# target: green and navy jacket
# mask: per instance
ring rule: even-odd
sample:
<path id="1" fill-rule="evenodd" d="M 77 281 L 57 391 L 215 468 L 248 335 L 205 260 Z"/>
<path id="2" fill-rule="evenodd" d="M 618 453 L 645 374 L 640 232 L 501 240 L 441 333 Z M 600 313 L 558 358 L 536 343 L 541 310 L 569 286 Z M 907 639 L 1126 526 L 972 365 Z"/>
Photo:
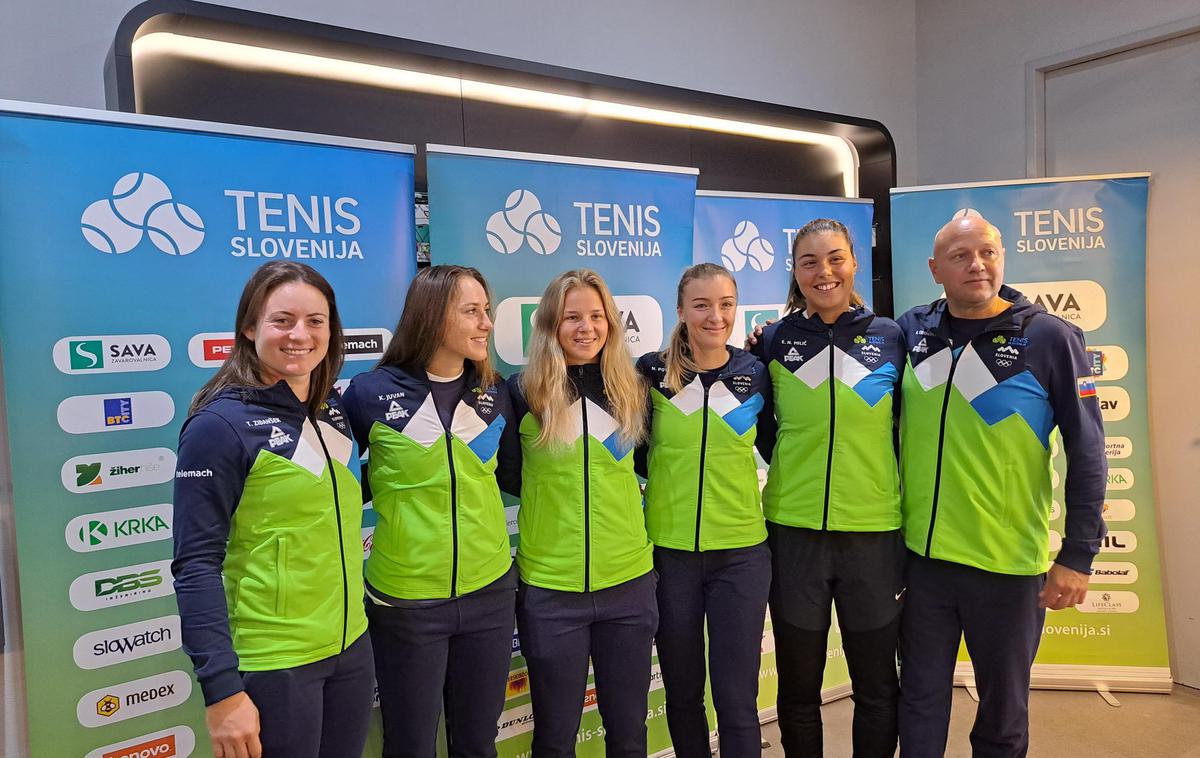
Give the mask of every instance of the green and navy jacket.
<path id="1" fill-rule="evenodd" d="M 522 581 L 528 584 L 558 591 L 587 592 L 608 588 L 646 574 L 653 568 L 652 547 L 646 532 L 639 484 L 634 470 L 634 448 L 622 444 L 605 394 L 599 364 L 567 367 L 577 397 L 568 410 L 575 423 L 575 435 L 568 444 L 540 446 L 535 443 L 542 426 L 529 409 L 522 390 L 520 373 L 508 379 L 519 424 L 521 455 L 521 505 L 518 517 L 520 540 L 516 559 Z"/>
<path id="2" fill-rule="evenodd" d="M 1003 287 L 998 295 L 1013 304 L 966 344 L 952 345 L 945 299 L 911 309 L 899 319 L 907 349 L 901 422 L 904 528 L 908 548 L 921 555 L 1004 574 L 1037 575 L 1048 567 L 1048 521 L 1052 503 L 1051 434 L 1057 426 L 1064 444 L 1068 467 L 1065 485 L 1066 533 L 1057 562 L 1087 574 L 1105 532 L 1102 515 L 1107 470 L 1101 416 L 1081 330 L 1031 303 L 1013 288 Z"/>
<path id="3" fill-rule="evenodd" d="M 771 380 L 763 363 L 744 350 L 728 347 L 729 360 L 707 387 L 700 375 L 685 374 L 683 387 L 675 393 L 665 385 L 666 365 L 660 352 L 646 353 L 636 364 L 650 388 L 650 412 L 648 442 L 638 449 L 638 472 L 646 475 L 645 512 L 647 532 L 654 545 L 678 550 L 699 551 L 748 547 L 765 541 L 766 535 L 754 448 L 757 442 L 765 459 L 770 460 L 774 426 Z M 760 419 L 770 430 L 759 436 Z"/>
<path id="4" fill-rule="evenodd" d="M 455 408 L 450 430 L 440 420 L 427 372 L 385 365 L 354 377 L 343 397 L 359 447 L 367 456 L 365 481 L 369 483 L 369 497 L 378 516 L 371 553 L 366 562 L 366 581 L 372 593 L 402 600 L 444 599 L 470 593 L 492 583 L 512 567 L 512 555 L 497 475 L 498 460 L 503 450 L 516 449 L 515 422 L 507 388 L 502 382 L 482 388 L 473 369 L 467 368 L 463 394 Z M 506 490 L 519 491 L 515 480 L 505 480 Z M 501 475 L 520 469 L 514 464 L 501 467 Z"/>
<path id="5" fill-rule="evenodd" d="M 897 324 L 862 307 L 854 307 L 828 326 L 815 314 L 793 312 L 766 328 L 752 351 L 767 364 L 773 384 L 778 431 L 763 497 L 764 514 L 770 522 L 788 526 L 830 531 L 873 532 L 897 530 L 901 523 L 899 482 L 894 439 L 894 405 L 904 353 Z"/>
<path id="6" fill-rule="evenodd" d="M 363 597 L 360 487 L 348 465 L 354 448 L 348 423 L 336 393 L 332 393 L 314 419 L 284 381 L 267 388 L 229 387 L 188 419 L 181 430 L 174 486 L 174 584 L 181 617 L 183 648 L 191 658 L 207 705 L 244 690 L 238 671 L 279 670 L 312 663 L 341 653 L 366 630 Z"/>

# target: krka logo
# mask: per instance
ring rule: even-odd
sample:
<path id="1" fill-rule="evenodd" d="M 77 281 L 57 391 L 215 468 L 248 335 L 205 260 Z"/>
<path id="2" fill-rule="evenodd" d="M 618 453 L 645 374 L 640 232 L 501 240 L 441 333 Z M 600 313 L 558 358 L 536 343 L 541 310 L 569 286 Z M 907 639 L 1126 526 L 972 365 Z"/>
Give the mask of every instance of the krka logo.
<path id="1" fill-rule="evenodd" d="M 190 207 L 174 200 L 171 192 L 164 182 L 152 174 L 136 172 L 124 175 L 114 185 L 110 197 L 93 202 L 84 211 L 80 220 L 83 237 L 94 247 L 104 253 L 119 254 L 131 251 L 141 242 L 144 232 L 159 250 L 170 255 L 187 255 L 199 248 L 204 238 L 204 224 L 199 215 Z"/>
<path id="2" fill-rule="evenodd" d="M 492 214 L 486 223 L 486 238 L 491 247 L 498 252 L 506 255 L 516 253 L 526 242 L 536 254 L 551 255 L 557 250 L 561 242 L 561 229 L 557 219 L 542 209 L 539 199 L 529 190 L 517 189 L 508 195 L 503 209 Z"/>
<path id="3" fill-rule="evenodd" d="M 745 220 L 738 223 L 731 238 L 724 242 L 721 249 L 722 263 L 729 270 L 735 272 L 742 270 L 748 263 L 754 271 L 764 272 L 770 269 L 773 264 L 775 252 L 772 245 L 765 237 L 761 236 L 758 227 L 751 221 Z"/>

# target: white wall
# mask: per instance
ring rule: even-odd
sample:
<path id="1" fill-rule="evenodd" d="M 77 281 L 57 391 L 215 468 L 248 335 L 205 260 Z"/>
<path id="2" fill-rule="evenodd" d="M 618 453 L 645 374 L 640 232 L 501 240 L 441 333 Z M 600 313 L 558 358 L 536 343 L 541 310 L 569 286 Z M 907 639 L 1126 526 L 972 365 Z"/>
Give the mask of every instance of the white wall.
<path id="1" fill-rule="evenodd" d="M 914 69 L 915 13 L 914 1 L 866 0 L 745 0 L 736 4 L 717 0 L 610 0 L 588 3 L 547 0 L 414 2 L 365 0 L 246 0 L 225 5 L 589 71 L 751 99 L 876 119 L 886 124 L 896 140 L 901 181 L 915 179 L 916 122 Z M 90 107 L 103 107 L 102 66 L 119 20 L 137 0 L 4 0 L 0 21 L 0 97 Z"/>

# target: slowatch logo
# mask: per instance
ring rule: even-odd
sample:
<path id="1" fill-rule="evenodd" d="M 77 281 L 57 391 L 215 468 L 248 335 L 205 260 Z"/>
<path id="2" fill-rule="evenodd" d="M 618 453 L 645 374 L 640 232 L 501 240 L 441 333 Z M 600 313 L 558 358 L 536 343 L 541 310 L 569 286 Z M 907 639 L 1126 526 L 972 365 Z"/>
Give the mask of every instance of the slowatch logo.
<path id="1" fill-rule="evenodd" d="M 194 209 L 173 199 L 171 191 L 161 179 L 149 173 L 135 172 L 122 176 L 113 187 L 109 197 L 93 202 L 84 210 L 80 220 L 82 234 L 88 243 L 103 253 L 122 254 L 134 250 L 146 234 L 158 250 L 171 255 L 187 255 L 197 250 L 204 240 L 204 223 Z"/>

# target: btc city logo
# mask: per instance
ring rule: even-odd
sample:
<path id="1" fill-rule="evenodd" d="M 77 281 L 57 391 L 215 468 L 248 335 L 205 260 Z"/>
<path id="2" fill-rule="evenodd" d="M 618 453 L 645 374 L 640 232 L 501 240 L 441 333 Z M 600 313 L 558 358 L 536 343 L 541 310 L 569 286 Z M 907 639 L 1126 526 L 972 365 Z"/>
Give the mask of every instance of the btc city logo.
<path id="1" fill-rule="evenodd" d="M 150 173 L 134 172 L 122 176 L 113 187 L 110 197 L 93 202 L 84 211 L 80 220 L 83 237 L 94 247 L 104 253 L 121 254 L 133 250 L 141 241 L 144 232 L 159 250 L 170 255 L 187 255 L 199 248 L 205 236 L 203 221 L 194 209 L 173 199 L 171 191 L 163 181 Z"/>
<path id="2" fill-rule="evenodd" d="M 530 191 L 517 188 L 508 195 L 503 210 L 491 214 L 486 225 L 486 238 L 491 247 L 498 252 L 506 255 L 516 253 L 526 242 L 536 254 L 551 255 L 557 250 L 561 242 L 561 229 L 557 219 L 542 209 L 539 199 Z"/>
<path id="3" fill-rule="evenodd" d="M 724 242 L 721 249 L 722 264 L 731 271 L 738 272 L 748 264 L 755 271 L 764 272 L 770 269 L 773 264 L 775 254 L 772 244 L 760 234 L 758 227 L 751 221 L 745 220 L 738 223 L 731 238 Z"/>

